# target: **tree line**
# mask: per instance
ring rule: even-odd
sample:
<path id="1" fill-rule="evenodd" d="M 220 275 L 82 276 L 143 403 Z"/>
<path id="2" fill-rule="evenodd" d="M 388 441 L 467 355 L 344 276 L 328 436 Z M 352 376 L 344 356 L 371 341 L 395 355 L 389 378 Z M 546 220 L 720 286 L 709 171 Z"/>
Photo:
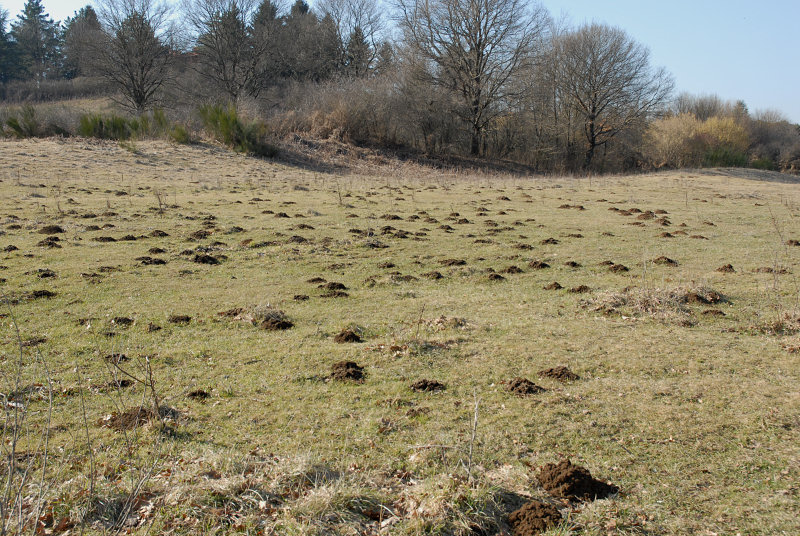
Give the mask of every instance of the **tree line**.
<path id="1" fill-rule="evenodd" d="M 171 111 L 215 103 L 263 122 L 273 136 L 302 132 L 359 144 L 410 149 L 431 154 L 454 154 L 480 158 L 509 159 L 546 171 L 610 171 L 705 165 L 751 165 L 773 169 L 793 169 L 800 160 L 800 132 L 777 112 L 751 114 L 743 103 L 727 103 L 713 96 L 674 95 L 674 81 L 666 69 L 652 65 L 648 49 L 619 28 L 592 22 L 572 28 L 552 18 L 543 7 L 521 0 L 396 0 L 387 16 L 373 0 L 321 0 L 312 8 L 303 0 L 284 6 L 276 0 L 184 0 L 179 5 L 157 0 L 100 0 L 97 10 L 88 5 L 60 24 L 50 19 L 40 0 L 29 0 L 14 21 L 0 9 L 0 82 L 6 89 L 21 84 L 36 88 L 59 81 L 96 80 L 134 116 L 161 106 Z"/>

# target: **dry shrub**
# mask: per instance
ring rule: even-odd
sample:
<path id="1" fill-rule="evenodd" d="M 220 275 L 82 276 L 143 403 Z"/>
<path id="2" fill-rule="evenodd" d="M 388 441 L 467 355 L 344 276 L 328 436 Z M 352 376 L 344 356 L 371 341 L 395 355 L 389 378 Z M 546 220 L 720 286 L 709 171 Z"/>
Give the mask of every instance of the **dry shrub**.
<path id="1" fill-rule="evenodd" d="M 690 304 L 713 304 L 725 301 L 724 296 L 710 288 L 704 286 L 692 287 L 685 286 L 662 289 L 658 288 L 628 288 L 620 292 L 604 292 L 591 299 L 582 302 L 583 307 L 608 315 L 627 315 L 638 318 L 647 317 L 684 326 L 690 326 L 694 324 Z"/>

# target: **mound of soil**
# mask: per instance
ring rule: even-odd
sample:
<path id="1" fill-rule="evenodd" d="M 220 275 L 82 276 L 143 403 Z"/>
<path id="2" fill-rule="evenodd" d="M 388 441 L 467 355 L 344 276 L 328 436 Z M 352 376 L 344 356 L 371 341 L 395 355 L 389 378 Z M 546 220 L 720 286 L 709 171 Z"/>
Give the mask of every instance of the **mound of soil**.
<path id="1" fill-rule="evenodd" d="M 119 326 L 125 326 L 123 327 L 131 326 L 134 322 L 135 321 L 131 318 L 127 317 L 114 317 L 111 322 Z"/>
<path id="2" fill-rule="evenodd" d="M 296 301 L 304 301 L 309 300 L 309 296 L 307 295 L 297 294 L 299 295 L 294 295 L 293 298 Z"/>
<path id="3" fill-rule="evenodd" d="M 522 269 L 515 265 L 512 265 L 500 271 L 501 273 L 510 274 L 519 274 L 524 273 Z"/>
<path id="4" fill-rule="evenodd" d="M 307 280 L 307 283 L 316 284 L 323 284 L 327 282 L 327 280 L 323 278 L 319 277 L 315 277 Z"/>
<path id="5" fill-rule="evenodd" d="M 432 272 L 428 272 L 421 274 L 423 278 L 424 277 L 428 279 L 434 280 L 438 280 L 443 278 L 443 276 L 440 272 L 436 271 L 430 271 Z"/>
<path id="6" fill-rule="evenodd" d="M 320 285 L 319 284 L 318 288 L 335 291 L 338 290 L 348 290 L 348 289 L 344 284 L 337 282 L 328 282 L 328 283 Z"/>
<path id="7" fill-rule="evenodd" d="M 555 281 L 543 287 L 544 290 L 559 290 L 563 288 L 563 286 L 559 284 L 559 283 Z"/>
<path id="8" fill-rule="evenodd" d="M 513 536 L 532 536 L 544 532 L 561 521 L 562 517 L 558 509 L 551 505 L 537 501 L 530 501 L 517 510 L 511 513 L 508 518 L 508 522 L 512 530 Z"/>
<path id="9" fill-rule="evenodd" d="M 702 235 L 691 235 L 690 238 L 695 239 L 708 240 L 708 238 Z"/>
<path id="10" fill-rule="evenodd" d="M 321 294 L 321 297 L 326 298 L 333 298 L 348 297 L 349 295 L 348 293 L 343 291 L 337 290 L 332 290 Z"/>
<path id="11" fill-rule="evenodd" d="M 151 407 L 146 407 L 140 406 L 131 408 L 121 413 L 115 412 L 98 422 L 98 425 L 108 427 L 118 431 L 131 430 L 159 418 L 164 418 L 174 420 L 178 417 L 178 413 L 175 409 L 165 406 L 161 406 L 157 412 Z"/>
<path id="12" fill-rule="evenodd" d="M 717 272 L 726 273 L 735 273 L 735 271 L 734 267 L 730 264 L 726 264 L 716 269 Z"/>
<path id="13" fill-rule="evenodd" d="M 539 243 L 542 245 L 554 245 L 559 243 L 558 239 L 552 238 L 548 238 L 543 240 Z"/>
<path id="14" fill-rule="evenodd" d="M 564 263 L 564 265 L 570 268 L 580 268 L 582 265 L 579 263 L 575 261 L 568 261 Z"/>
<path id="15" fill-rule="evenodd" d="M 703 293 L 694 292 L 694 291 L 687 293 L 686 298 L 687 303 L 709 305 L 718 303 L 723 301 L 723 296 L 715 291 L 711 290 Z"/>
<path id="16" fill-rule="evenodd" d="M 332 367 L 331 378 L 335 380 L 346 381 L 348 380 L 361 381 L 364 376 L 363 368 L 354 362 L 350 361 L 342 361 L 335 363 Z"/>
<path id="17" fill-rule="evenodd" d="M 465 260 L 461 259 L 448 259 L 440 261 L 440 264 L 450 267 L 455 266 L 463 266 L 467 264 Z"/>
<path id="18" fill-rule="evenodd" d="M 507 387 L 508 390 L 513 393 L 521 396 L 537 394 L 545 391 L 545 389 L 537 385 L 525 378 L 517 377 L 508 382 Z"/>
<path id="19" fill-rule="evenodd" d="M 629 268 L 621 264 L 614 264 L 609 267 L 609 271 L 610 271 L 614 273 L 619 273 L 628 272 Z"/>
<path id="20" fill-rule="evenodd" d="M 168 322 L 175 324 L 187 324 L 191 322 L 191 316 L 185 315 L 170 315 L 168 318 Z"/>
<path id="21" fill-rule="evenodd" d="M 57 277 L 57 273 L 50 269 L 38 269 L 37 272 L 37 277 L 44 279 L 49 278 L 53 278 Z"/>
<path id="22" fill-rule="evenodd" d="M 55 297 L 56 293 L 52 291 L 46 290 L 34 290 L 28 294 L 28 299 L 50 298 Z"/>
<path id="23" fill-rule="evenodd" d="M 722 311 L 718 309 L 706 309 L 702 311 L 703 316 L 704 315 L 706 316 L 723 317 L 727 315 Z"/>
<path id="24" fill-rule="evenodd" d="M 211 396 L 208 392 L 202 389 L 197 389 L 187 394 L 187 397 L 193 400 L 200 401 L 204 401 Z"/>
<path id="25" fill-rule="evenodd" d="M 552 368 L 542 370 L 538 372 L 538 376 L 544 378 L 551 378 L 563 382 L 574 381 L 580 379 L 578 375 L 565 366 L 559 366 Z"/>
<path id="26" fill-rule="evenodd" d="M 542 261 L 536 260 L 529 262 L 528 265 L 530 268 L 539 270 L 540 269 L 545 269 L 550 267 L 550 265 Z"/>
<path id="27" fill-rule="evenodd" d="M 163 237 L 167 237 L 170 235 L 169 234 L 161 230 L 157 229 L 153 230 L 150 234 L 150 236 L 156 238 Z"/>
<path id="28" fill-rule="evenodd" d="M 142 256 L 134 259 L 142 264 L 146 266 L 153 265 L 163 265 L 167 264 L 167 261 L 163 259 L 150 257 L 151 256 Z"/>
<path id="29" fill-rule="evenodd" d="M 162 248 L 157 247 L 153 247 L 148 250 L 148 253 L 153 254 L 161 254 L 166 253 L 166 250 Z"/>
<path id="30" fill-rule="evenodd" d="M 653 264 L 663 265 L 674 266 L 678 266 L 678 262 L 672 259 L 665 256 L 660 256 L 652 260 Z"/>
<path id="31" fill-rule="evenodd" d="M 19 248 L 13 245 L 9 245 L 4 248 L 3 247 L 3 251 L 9 253 L 15 251 L 17 251 Z"/>
<path id="32" fill-rule="evenodd" d="M 342 344 L 343 343 L 359 343 L 363 341 L 357 333 L 350 329 L 344 329 L 334 337 L 334 342 Z"/>
<path id="33" fill-rule="evenodd" d="M 395 268 L 397 266 L 393 263 L 388 261 L 386 262 L 384 262 L 378 265 L 378 268 L 385 269 Z"/>
<path id="34" fill-rule="evenodd" d="M 800 241 L 799 241 L 795 239 L 791 239 L 786 242 L 786 245 L 791 246 L 800 246 Z"/>
<path id="35" fill-rule="evenodd" d="M 285 318 L 276 318 L 270 317 L 260 323 L 259 326 L 262 329 L 270 331 L 274 331 L 285 330 L 292 328 L 294 324 L 289 320 Z"/>
<path id="36" fill-rule="evenodd" d="M 505 280 L 505 277 L 497 273 L 490 273 L 487 278 L 491 281 L 501 281 Z"/>
<path id="37" fill-rule="evenodd" d="M 777 268 L 767 267 L 761 267 L 755 270 L 756 273 L 763 273 L 783 275 L 789 273 L 787 269 L 781 267 Z"/>
<path id="38" fill-rule="evenodd" d="M 220 260 L 213 256 L 206 254 L 198 254 L 193 257 L 193 262 L 203 264 L 212 265 L 216 265 L 220 264 Z"/>
<path id="39" fill-rule="evenodd" d="M 146 326 L 145 331 L 151 333 L 156 332 L 162 329 L 161 326 L 158 325 L 154 323 L 151 322 Z"/>
<path id="40" fill-rule="evenodd" d="M 585 293 L 591 291 L 591 288 L 586 285 L 578 285 L 580 286 L 573 287 L 569 289 L 570 294 L 571 293 Z"/>
<path id="41" fill-rule="evenodd" d="M 556 464 L 547 464 L 543 466 L 538 476 L 539 483 L 553 496 L 570 500 L 587 501 L 605 498 L 618 492 L 619 488 L 611 484 L 595 479 L 585 467 L 574 465 L 568 460 L 564 460 Z"/>
<path id="42" fill-rule="evenodd" d="M 53 234 L 64 233 L 65 231 L 61 226 L 57 225 L 47 225 L 38 231 L 39 234 L 45 234 L 49 235 Z"/>
<path id="43" fill-rule="evenodd" d="M 420 379 L 412 383 L 410 387 L 413 390 L 419 392 L 431 392 L 440 391 L 446 389 L 446 385 L 442 383 L 435 380 L 424 379 Z"/>
<path id="44" fill-rule="evenodd" d="M 92 238 L 93 241 L 101 243 L 111 243 L 116 242 L 116 239 L 110 236 L 98 236 Z"/>
<path id="45" fill-rule="evenodd" d="M 674 236 L 672 233 L 668 232 L 662 232 L 659 236 L 659 237 L 664 238 L 673 238 Z"/>
<path id="46" fill-rule="evenodd" d="M 211 232 L 207 230 L 199 230 L 194 232 L 189 235 L 189 240 L 201 240 L 206 238 L 210 236 Z"/>

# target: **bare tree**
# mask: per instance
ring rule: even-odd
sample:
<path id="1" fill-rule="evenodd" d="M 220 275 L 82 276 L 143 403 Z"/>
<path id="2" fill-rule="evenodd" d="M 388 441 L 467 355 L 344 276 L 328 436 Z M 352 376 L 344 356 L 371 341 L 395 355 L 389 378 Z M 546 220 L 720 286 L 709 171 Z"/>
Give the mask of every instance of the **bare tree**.
<path id="1" fill-rule="evenodd" d="M 276 20 L 256 20 L 259 4 L 256 0 L 187 0 L 184 5 L 186 19 L 197 37 L 198 70 L 201 76 L 225 93 L 235 106 L 242 95 L 258 96 L 269 80 L 263 68 L 274 49 L 276 33 L 279 27 Z"/>
<path id="2" fill-rule="evenodd" d="M 454 110 L 470 129 L 470 153 L 476 155 L 483 154 L 486 131 L 493 119 L 502 111 L 502 103 L 513 92 L 509 81 L 530 59 L 532 50 L 545 31 L 549 17 L 542 7 L 520 0 L 397 0 L 400 25 L 407 48 L 427 66 L 421 70 L 428 82 L 447 89 L 459 104 Z"/>
<path id="3" fill-rule="evenodd" d="M 124 98 L 122 104 L 141 114 L 156 103 L 160 92 L 169 77 L 174 54 L 170 45 L 174 35 L 174 27 L 170 20 L 171 9 L 169 5 L 158 0 L 104 0 L 98 11 L 105 35 L 103 40 L 97 43 L 98 71 L 121 90 Z"/>
<path id="4" fill-rule="evenodd" d="M 592 163 L 597 148 L 605 145 L 622 131 L 644 120 L 667 102 L 674 85 L 672 78 L 664 69 L 653 69 L 650 64 L 648 49 L 629 37 L 623 30 L 605 25 L 593 23 L 579 28 L 559 38 L 555 44 L 558 83 L 562 99 L 567 101 L 582 121 L 586 146 L 584 166 L 588 168 Z"/>

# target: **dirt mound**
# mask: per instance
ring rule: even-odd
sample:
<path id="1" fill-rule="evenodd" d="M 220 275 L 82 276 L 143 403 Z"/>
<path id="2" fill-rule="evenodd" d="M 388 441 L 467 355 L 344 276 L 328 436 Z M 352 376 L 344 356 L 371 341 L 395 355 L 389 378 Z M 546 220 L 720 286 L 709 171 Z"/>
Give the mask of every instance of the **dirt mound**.
<path id="1" fill-rule="evenodd" d="M 537 501 L 530 501 L 517 510 L 511 513 L 508 518 L 508 522 L 512 530 L 513 536 L 532 536 L 544 532 L 549 528 L 557 524 L 561 521 L 562 517 L 558 509 L 551 505 Z"/>
<path id="2" fill-rule="evenodd" d="M 393 263 L 388 261 L 386 262 L 380 263 L 378 266 L 378 268 L 387 269 L 394 268 L 397 266 Z"/>
<path id="3" fill-rule="evenodd" d="M 337 282 L 328 282 L 328 283 L 317 286 L 323 289 L 334 291 L 341 290 L 349 290 L 344 284 Z"/>
<path id="4" fill-rule="evenodd" d="M 193 400 L 201 401 L 205 401 L 207 399 L 211 396 L 208 392 L 202 389 L 198 389 L 192 391 L 187 394 L 187 397 Z"/>
<path id="5" fill-rule="evenodd" d="M 573 287 L 569 289 L 570 294 L 571 293 L 585 293 L 591 291 L 591 288 L 586 285 L 578 285 L 580 286 Z"/>
<path id="6" fill-rule="evenodd" d="M 167 261 L 163 259 L 150 257 L 151 256 L 143 256 L 133 259 L 146 266 L 153 265 L 163 265 L 167 264 Z"/>
<path id="7" fill-rule="evenodd" d="M 284 312 L 267 305 L 256 307 L 252 312 L 252 324 L 262 329 L 272 331 L 284 330 L 292 328 L 294 324 L 289 319 Z"/>
<path id="8" fill-rule="evenodd" d="M 359 343 L 363 341 L 359 335 L 354 331 L 350 329 L 344 329 L 334 337 L 334 342 L 339 343 Z"/>
<path id="9" fill-rule="evenodd" d="M 568 261 L 564 263 L 564 265 L 570 268 L 580 268 L 582 265 L 579 263 L 575 261 Z"/>
<path id="10" fill-rule="evenodd" d="M 447 267 L 458 266 L 463 266 L 467 264 L 465 260 L 461 259 L 446 259 L 439 262 L 444 266 L 449 266 Z"/>
<path id="11" fill-rule="evenodd" d="M 555 281 L 543 287 L 544 290 L 559 290 L 563 288 L 563 286 L 559 284 L 559 283 Z"/>
<path id="12" fill-rule="evenodd" d="M 550 267 L 550 265 L 542 261 L 536 260 L 529 262 L 528 265 L 530 268 L 539 270 L 540 269 L 545 269 Z"/>
<path id="13" fill-rule="evenodd" d="M 216 265 L 220 264 L 220 260 L 215 257 L 207 254 L 198 254 L 193 257 L 193 262 L 203 264 L 212 265 Z"/>
<path id="14" fill-rule="evenodd" d="M 505 280 L 505 277 L 497 273 L 490 273 L 487 278 L 491 281 L 501 281 Z"/>
<path id="15" fill-rule="evenodd" d="M 501 270 L 500 273 L 511 274 L 519 274 L 523 273 L 523 270 L 518 267 L 515 264 Z"/>
<path id="16" fill-rule="evenodd" d="M 574 465 L 568 460 L 564 460 L 556 464 L 547 464 L 543 466 L 538 476 L 539 483 L 553 496 L 570 500 L 587 501 L 605 498 L 618 492 L 619 488 L 611 484 L 595 479 L 585 467 Z"/>
<path id="17" fill-rule="evenodd" d="M 111 323 L 123 327 L 125 327 L 133 325 L 134 321 L 132 318 L 119 316 L 112 318 Z"/>
<path id="18" fill-rule="evenodd" d="M 223 311 L 217 313 L 218 316 L 224 317 L 233 318 L 242 314 L 245 312 L 245 308 L 241 307 L 236 307 L 231 309 Z"/>
<path id="19" fill-rule="evenodd" d="M 431 392 L 440 391 L 446 389 L 446 385 L 442 383 L 435 380 L 424 379 L 420 379 L 412 383 L 410 387 L 413 390 L 419 392 Z"/>
<path id="20" fill-rule="evenodd" d="M 702 311 L 702 315 L 708 316 L 719 317 L 723 317 L 727 315 L 722 311 L 718 309 L 706 309 Z"/>
<path id="21" fill-rule="evenodd" d="M 434 280 L 438 280 L 443 278 L 443 276 L 440 272 L 436 271 L 430 271 L 432 272 L 428 272 L 421 274 L 423 278 L 424 277 L 428 279 Z"/>
<path id="22" fill-rule="evenodd" d="M 691 291 L 686 294 L 686 302 L 692 304 L 698 304 L 709 305 L 718 303 L 724 300 L 723 296 L 717 292 L 709 289 L 701 289 L 698 291 Z"/>
<path id="23" fill-rule="evenodd" d="M 508 382 L 507 387 L 508 390 L 513 393 L 522 396 L 536 394 L 546 391 L 545 389 L 537 385 L 525 378 L 517 377 Z"/>
<path id="24" fill-rule="evenodd" d="M 335 363 L 332 367 L 331 378 L 337 380 L 344 381 L 348 380 L 361 381 L 364 376 L 363 368 L 354 362 L 350 361 L 342 361 Z"/>
<path id="25" fill-rule="evenodd" d="M 544 378 L 551 378 L 563 382 L 574 381 L 580 379 L 578 375 L 565 366 L 559 366 L 552 368 L 542 370 L 538 372 L 538 376 Z"/>
<path id="26" fill-rule="evenodd" d="M 114 412 L 99 421 L 97 425 L 111 428 L 118 431 L 131 430 L 154 420 L 161 419 L 176 420 L 179 414 L 175 409 L 165 406 L 160 406 L 157 413 L 152 407 L 146 407 L 141 406 L 131 408 L 121 413 Z"/>
<path id="27" fill-rule="evenodd" d="M 321 297 L 326 298 L 333 298 L 348 297 L 349 295 L 348 293 L 343 291 L 337 290 L 332 290 L 321 294 Z"/>
<path id="28" fill-rule="evenodd" d="M 663 265 L 674 266 L 678 266 L 678 262 L 672 259 L 665 256 L 660 256 L 652 260 L 653 264 Z"/>
<path id="29" fill-rule="evenodd" d="M 167 237 L 170 235 L 162 230 L 156 229 L 150 233 L 150 236 L 156 238 L 163 237 Z"/>
<path id="30" fill-rule="evenodd" d="M 46 234 L 48 235 L 53 234 L 64 233 L 65 231 L 61 226 L 57 225 L 48 225 L 37 231 L 40 234 Z"/>
<path id="31" fill-rule="evenodd" d="M 614 273 L 619 273 L 628 272 L 629 268 L 621 264 L 614 264 L 609 267 L 609 271 L 610 271 Z"/>
<path id="32" fill-rule="evenodd" d="M 735 273 L 735 271 L 734 267 L 730 264 L 726 264 L 716 269 L 717 272 L 726 273 Z"/>
<path id="33" fill-rule="evenodd" d="M 542 245 L 552 245 L 559 244 L 559 241 L 556 239 L 551 237 L 543 240 L 539 243 Z"/>
<path id="34" fill-rule="evenodd" d="M 296 301 L 305 301 L 309 300 L 309 296 L 308 295 L 298 294 L 296 295 L 294 295 L 293 298 Z"/>
<path id="35" fill-rule="evenodd" d="M 659 237 L 664 238 L 673 238 L 674 236 L 672 233 L 668 232 L 662 232 L 659 236 Z"/>
<path id="36" fill-rule="evenodd" d="M 169 323 L 178 324 L 187 324 L 191 322 L 191 316 L 185 315 L 171 315 L 167 318 Z"/>
<path id="37" fill-rule="evenodd" d="M 55 297 L 56 293 L 52 291 L 46 290 L 35 290 L 31 292 L 26 296 L 30 299 L 49 298 Z"/>

